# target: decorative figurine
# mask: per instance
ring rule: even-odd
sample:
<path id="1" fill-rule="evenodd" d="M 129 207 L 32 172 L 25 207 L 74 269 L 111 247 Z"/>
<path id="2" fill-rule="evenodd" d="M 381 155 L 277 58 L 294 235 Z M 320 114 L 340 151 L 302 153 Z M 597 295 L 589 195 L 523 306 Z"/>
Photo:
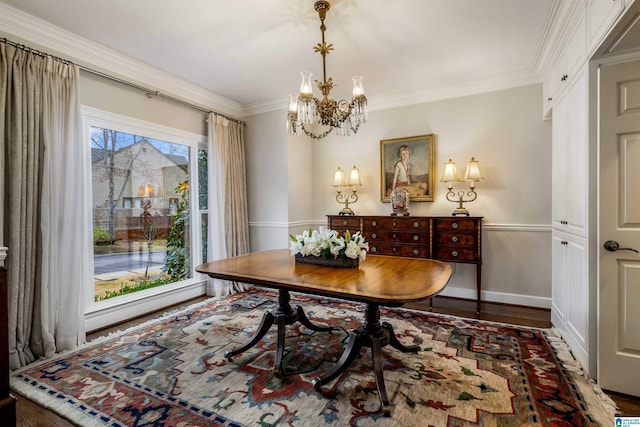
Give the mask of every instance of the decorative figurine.
<path id="1" fill-rule="evenodd" d="M 392 206 L 392 211 L 391 215 L 394 216 L 400 215 L 407 216 L 409 215 L 408 208 L 410 198 L 409 193 L 407 190 L 401 187 L 397 187 L 391 192 L 390 197 L 391 202 Z"/>

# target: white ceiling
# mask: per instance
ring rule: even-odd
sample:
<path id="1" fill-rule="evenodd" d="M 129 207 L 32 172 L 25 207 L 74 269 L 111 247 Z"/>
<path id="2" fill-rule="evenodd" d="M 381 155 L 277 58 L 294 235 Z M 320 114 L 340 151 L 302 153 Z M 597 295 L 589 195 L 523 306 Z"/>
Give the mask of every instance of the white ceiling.
<path id="1" fill-rule="evenodd" d="M 322 75 L 321 56 L 312 49 L 320 40 L 319 19 L 313 8 L 314 0 L 0 0 L 0 1 L 63 29 L 174 75 L 243 105 L 279 99 L 298 90 L 300 70 L 310 70 L 317 79 Z M 351 75 L 362 74 L 367 96 L 390 96 L 416 90 L 448 87 L 491 79 L 508 78 L 512 75 L 537 77 L 535 69 L 542 41 L 548 28 L 553 0 L 330 0 L 331 8 L 326 19 L 326 41 L 336 48 L 327 58 L 327 73 L 338 86 L 332 93 L 333 99 L 350 97 Z"/>

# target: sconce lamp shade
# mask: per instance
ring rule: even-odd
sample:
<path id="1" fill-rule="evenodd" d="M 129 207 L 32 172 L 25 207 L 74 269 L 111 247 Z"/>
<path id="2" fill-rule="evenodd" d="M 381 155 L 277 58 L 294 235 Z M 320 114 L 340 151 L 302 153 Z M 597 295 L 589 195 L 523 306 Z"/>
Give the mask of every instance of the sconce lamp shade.
<path id="1" fill-rule="evenodd" d="M 340 167 L 338 167 L 338 168 L 334 173 L 334 177 L 333 181 L 332 186 L 338 187 L 342 186 L 346 186 L 346 183 L 344 173 Z"/>
<path id="2" fill-rule="evenodd" d="M 476 181 L 483 180 L 484 178 L 481 173 L 479 166 L 479 162 L 472 157 L 468 162 L 466 172 L 464 177 L 464 181 Z"/>
<path id="3" fill-rule="evenodd" d="M 349 181 L 349 185 L 352 186 L 362 186 L 362 184 L 359 175 L 359 171 L 356 167 L 355 164 L 354 166 L 350 173 Z"/>
<path id="4" fill-rule="evenodd" d="M 456 165 L 457 164 L 450 159 L 449 160 L 449 161 L 445 163 L 445 169 L 442 177 L 441 182 L 448 182 L 459 181 L 459 179 L 457 175 Z"/>

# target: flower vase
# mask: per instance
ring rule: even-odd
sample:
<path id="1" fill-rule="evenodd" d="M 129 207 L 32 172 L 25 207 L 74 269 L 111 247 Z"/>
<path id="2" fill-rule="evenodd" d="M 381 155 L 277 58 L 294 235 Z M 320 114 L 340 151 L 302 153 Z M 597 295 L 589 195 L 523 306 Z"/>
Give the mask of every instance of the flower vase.
<path id="1" fill-rule="evenodd" d="M 343 259 L 339 258 L 325 258 L 317 256 L 304 256 L 298 253 L 299 254 L 295 254 L 295 262 L 298 263 L 310 264 L 326 266 L 342 268 L 355 268 L 359 266 L 359 258 L 354 259 L 350 258 Z"/>

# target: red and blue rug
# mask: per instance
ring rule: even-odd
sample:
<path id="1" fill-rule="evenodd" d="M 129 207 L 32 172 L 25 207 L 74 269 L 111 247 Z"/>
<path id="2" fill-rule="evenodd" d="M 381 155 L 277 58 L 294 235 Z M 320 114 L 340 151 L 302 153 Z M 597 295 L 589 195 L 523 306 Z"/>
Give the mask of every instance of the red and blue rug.
<path id="1" fill-rule="evenodd" d="M 382 320 L 391 323 L 401 342 L 421 346 L 417 354 L 399 352 L 390 347 L 383 348 L 384 374 L 393 414 L 385 418 L 380 409 L 369 350 L 363 352 L 343 375 L 316 392 L 310 381 L 333 366 L 342 353 L 348 331 L 360 326 L 365 306 L 339 300 L 292 294 L 292 304 L 301 304 L 311 321 L 339 328 L 332 332 L 314 332 L 298 324 L 288 326 L 283 364 L 287 375 L 281 380 L 272 374 L 276 335 L 274 327 L 257 346 L 227 362 L 224 352 L 245 342 L 258 325 L 264 311 L 275 307 L 275 292 L 256 290 L 207 302 L 90 344 L 80 349 L 34 364 L 12 374 L 11 388 L 81 426 L 174 426 L 427 426 L 594 426 L 612 424 L 614 414 L 591 381 L 576 372 L 574 361 L 561 361 L 562 342 L 549 331 L 517 327 L 401 309 L 382 309 Z"/>

